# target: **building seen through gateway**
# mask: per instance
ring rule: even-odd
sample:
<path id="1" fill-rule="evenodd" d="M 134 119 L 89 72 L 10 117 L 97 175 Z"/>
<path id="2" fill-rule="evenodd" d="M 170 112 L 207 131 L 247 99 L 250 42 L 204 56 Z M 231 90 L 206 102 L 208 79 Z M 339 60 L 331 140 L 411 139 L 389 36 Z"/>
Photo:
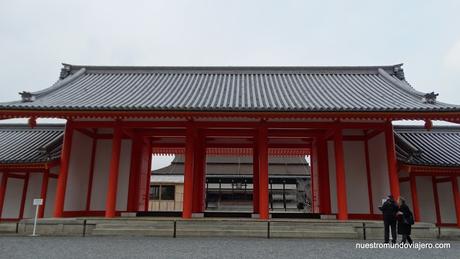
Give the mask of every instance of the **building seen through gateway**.
<path id="1" fill-rule="evenodd" d="M 272 217 L 311 217 L 343 220 L 358 219 L 380 219 L 379 205 L 388 194 L 407 197 L 418 221 L 434 222 L 440 225 L 460 225 L 460 200 L 458 184 L 460 162 L 459 127 L 433 127 L 432 120 L 460 123 L 460 106 L 439 101 L 436 93 L 419 92 L 407 82 L 401 65 L 357 67 L 130 67 L 84 66 L 64 64 L 56 83 L 38 92 L 22 92 L 20 100 L 0 104 L 0 119 L 28 118 L 28 125 L 1 125 L 0 152 L 0 216 L 2 220 L 15 220 L 32 216 L 31 198 L 42 197 L 45 201 L 39 217 L 117 217 L 128 214 L 143 215 L 153 212 L 178 212 L 183 219 L 216 215 L 211 213 L 224 212 L 266 220 Z M 152 154 L 176 155 L 170 167 L 152 171 Z M 66 119 L 65 125 L 36 125 L 39 118 Z M 423 121 L 424 127 L 393 126 L 393 121 Z"/>
<path id="2" fill-rule="evenodd" d="M 230 212 L 251 213 L 253 209 L 253 168 L 252 157 L 246 156 L 208 156 L 206 163 L 205 210 L 211 212 Z M 305 157 L 283 157 L 269 158 L 269 207 L 271 212 L 312 212 L 309 166 Z M 183 157 L 177 156 L 169 166 L 152 171 L 149 211 L 174 211 L 178 212 L 182 211 L 183 174 L 184 164 Z"/>

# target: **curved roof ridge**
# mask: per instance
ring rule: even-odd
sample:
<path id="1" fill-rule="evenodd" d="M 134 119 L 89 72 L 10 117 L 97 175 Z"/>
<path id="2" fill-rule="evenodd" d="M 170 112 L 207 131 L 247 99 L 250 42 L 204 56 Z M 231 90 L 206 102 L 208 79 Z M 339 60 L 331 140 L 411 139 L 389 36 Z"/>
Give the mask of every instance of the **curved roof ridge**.
<path id="1" fill-rule="evenodd" d="M 410 86 L 409 84 L 404 81 L 393 77 L 388 73 L 384 70 L 379 68 L 378 71 L 381 76 L 386 80 L 394 85 L 398 87 L 404 91 L 414 96 L 418 97 L 422 100 L 424 96 L 426 93 L 419 91 Z"/>
<path id="2" fill-rule="evenodd" d="M 68 67 L 72 71 L 77 71 L 81 69 L 84 69 L 89 72 L 102 72 L 106 71 L 127 72 L 127 73 L 136 71 L 143 72 L 159 71 L 166 72 L 168 71 L 175 72 L 181 71 L 186 72 L 232 72 L 236 73 L 240 72 L 269 73 L 274 73 L 278 72 L 283 73 L 291 72 L 332 73 L 342 72 L 345 73 L 377 73 L 377 69 L 382 69 L 390 73 L 394 73 L 394 67 L 399 67 L 403 64 L 390 65 L 362 66 L 115 66 L 81 65 L 74 65 L 63 63 L 64 67 Z"/>
<path id="3" fill-rule="evenodd" d="M 32 92 L 30 93 L 34 96 L 40 97 L 41 96 L 54 91 L 57 90 L 73 81 L 85 73 L 86 69 L 84 68 L 82 68 L 80 69 L 74 73 L 64 78 L 59 80 L 51 86 L 49 87 L 38 91 Z"/>

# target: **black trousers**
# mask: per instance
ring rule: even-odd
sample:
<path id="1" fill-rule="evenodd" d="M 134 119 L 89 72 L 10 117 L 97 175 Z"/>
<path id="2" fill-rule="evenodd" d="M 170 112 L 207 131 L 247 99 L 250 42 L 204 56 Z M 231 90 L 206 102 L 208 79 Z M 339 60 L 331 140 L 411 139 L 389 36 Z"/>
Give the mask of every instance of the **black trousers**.
<path id="1" fill-rule="evenodd" d="M 406 241 L 410 244 L 412 244 L 413 241 L 412 240 L 410 236 L 411 235 L 403 234 L 402 237 L 402 241 L 400 242 L 405 243 L 406 243 Z"/>
<path id="2" fill-rule="evenodd" d="M 392 242 L 395 243 L 397 239 L 396 226 L 396 220 L 386 220 L 385 218 L 384 223 L 384 240 L 387 244 L 389 241 L 389 235 L 390 229 L 391 227 Z"/>

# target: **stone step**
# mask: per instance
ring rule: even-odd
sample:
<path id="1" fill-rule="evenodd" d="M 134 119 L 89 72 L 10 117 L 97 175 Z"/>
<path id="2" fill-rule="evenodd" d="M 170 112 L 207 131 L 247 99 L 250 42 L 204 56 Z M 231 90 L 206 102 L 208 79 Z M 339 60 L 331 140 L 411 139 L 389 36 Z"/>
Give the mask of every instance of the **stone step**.
<path id="1" fill-rule="evenodd" d="M 0 223 L 0 234 L 15 234 L 16 232 L 17 227 L 17 223 L 3 222 L 5 223 Z"/>
<path id="2" fill-rule="evenodd" d="M 317 229 L 319 230 L 301 231 L 270 231 L 270 237 L 277 238 L 328 238 L 349 239 L 357 239 L 359 238 L 359 234 L 355 231 L 329 231 L 321 230 Z"/>
<path id="3" fill-rule="evenodd" d="M 247 230 L 241 229 L 237 230 L 237 229 L 232 230 L 202 229 L 177 229 L 176 233 L 177 237 L 267 237 L 267 230 Z"/>
<path id="4" fill-rule="evenodd" d="M 94 236 L 153 236 L 168 237 L 172 237 L 173 235 L 173 229 L 142 229 L 136 228 L 132 229 L 128 228 L 105 228 L 101 229 L 97 228 L 93 230 L 92 229 L 91 235 Z"/>

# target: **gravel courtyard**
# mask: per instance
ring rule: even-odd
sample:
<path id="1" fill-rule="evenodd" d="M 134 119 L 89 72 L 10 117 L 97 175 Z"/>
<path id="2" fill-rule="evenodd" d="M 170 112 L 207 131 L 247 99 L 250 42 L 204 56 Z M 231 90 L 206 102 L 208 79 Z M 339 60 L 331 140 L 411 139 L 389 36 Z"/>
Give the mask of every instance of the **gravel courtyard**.
<path id="1" fill-rule="evenodd" d="M 448 241 L 452 247 L 448 249 L 425 249 L 421 250 L 411 249 L 355 249 L 355 243 L 363 240 L 320 240 L 298 239 L 258 239 L 236 238 L 177 238 L 131 237 L 39 237 L 35 238 L 29 237 L 0 237 L 0 258 L 169 258 L 292 258 L 374 258 L 396 258 L 400 257 L 413 258 L 457 258 L 460 253 L 460 241 Z M 434 243 L 442 241 L 428 241 Z"/>

